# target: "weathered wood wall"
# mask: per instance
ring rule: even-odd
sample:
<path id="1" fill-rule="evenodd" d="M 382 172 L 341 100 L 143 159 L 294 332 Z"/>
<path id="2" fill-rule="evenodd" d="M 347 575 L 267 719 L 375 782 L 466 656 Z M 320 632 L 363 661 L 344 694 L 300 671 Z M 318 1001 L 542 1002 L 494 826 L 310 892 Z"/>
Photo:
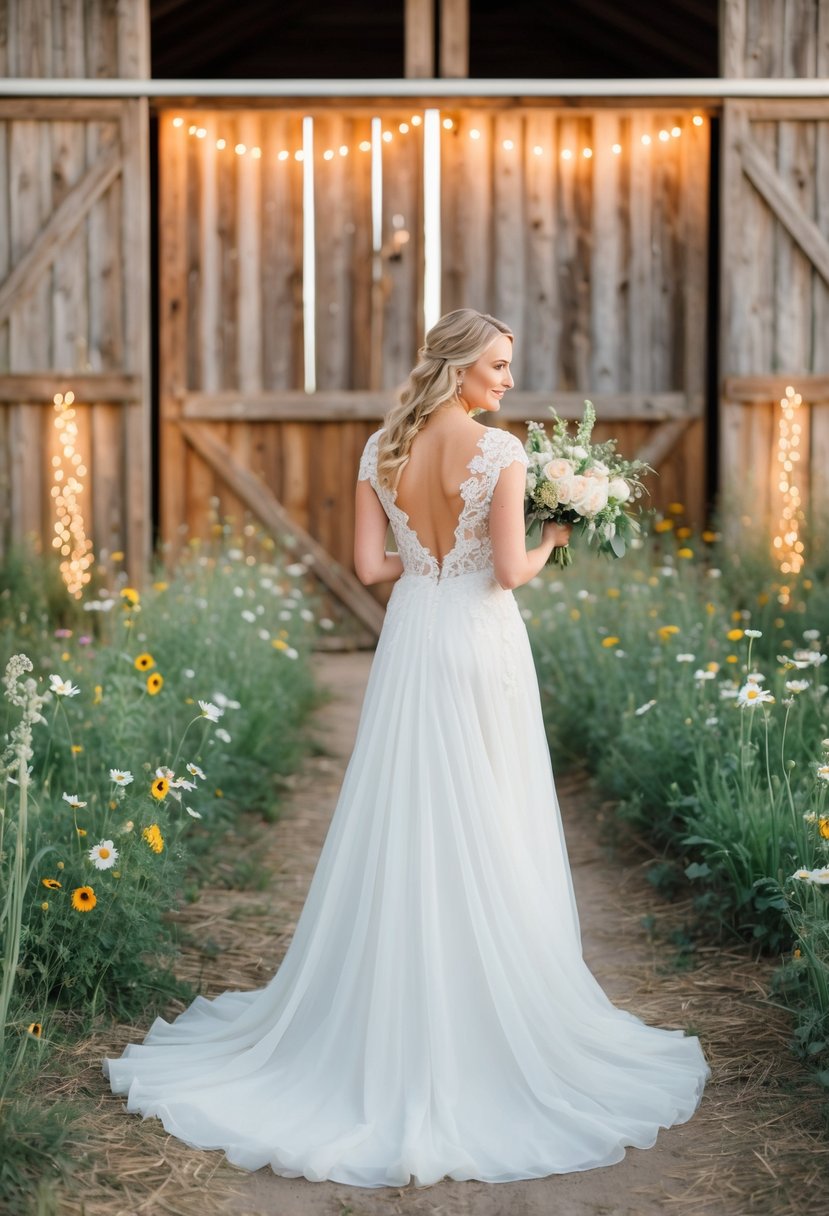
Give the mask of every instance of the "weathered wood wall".
<path id="1" fill-rule="evenodd" d="M 136 576 L 145 566 L 150 544 L 149 437 L 150 398 L 149 363 L 148 115 L 146 101 L 0 100 L 0 549 L 27 535 L 49 542 L 54 535 L 53 460 L 58 457 L 52 395 L 72 387 L 76 397 L 77 449 L 85 472 L 79 505 L 96 550 L 125 550 L 129 567 Z M 0 73 L 23 76 L 146 75 L 149 62 L 145 3 L 89 4 L 76 0 L 54 4 L 32 0 L 8 0 L 0 6 Z"/>
<path id="2" fill-rule="evenodd" d="M 779 515 L 780 499 L 775 463 L 781 399 L 788 384 L 799 390 L 807 407 L 798 482 L 806 507 L 829 512 L 829 235 L 829 101 L 727 101 L 723 119 L 721 311 L 721 485 L 725 494 L 744 486 L 754 517 L 769 524 Z M 781 0 L 769 5 L 727 0 L 724 5 L 722 73 L 728 76 L 812 77 L 829 75 L 829 3 L 825 0 Z"/>
<path id="3" fill-rule="evenodd" d="M 165 536 L 204 529 L 209 498 L 237 518 L 244 508 L 217 461 L 205 460 L 205 435 L 213 435 L 345 568 L 351 565 L 353 486 L 359 452 L 412 363 L 422 339 L 422 126 L 411 125 L 412 111 L 384 111 L 383 126 L 393 137 L 383 145 L 382 252 L 372 259 L 370 155 L 358 146 L 370 138 L 370 117 L 364 112 L 315 114 L 316 290 L 316 394 L 303 395 L 302 238 L 301 114 L 284 111 L 168 111 L 160 115 L 162 394 L 162 525 Z M 695 127 L 688 112 L 567 112 L 542 109 L 455 113 L 442 141 L 443 310 L 466 305 L 499 314 L 516 329 L 516 391 L 505 404 L 503 416 L 522 438 L 525 418 L 545 416 L 548 401 L 571 415 L 589 395 L 624 451 L 669 449 L 653 489 L 656 503 L 682 498 L 699 521 L 704 505 L 703 419 L 709 131 L 706 123 Z M 657 133 L 677 127 L 683 133 L 661 141 Z M 569 140 L 575 153 L 569 162 L 560 157 Z M 258 152 L 233 153 L 236 143 Z"/>

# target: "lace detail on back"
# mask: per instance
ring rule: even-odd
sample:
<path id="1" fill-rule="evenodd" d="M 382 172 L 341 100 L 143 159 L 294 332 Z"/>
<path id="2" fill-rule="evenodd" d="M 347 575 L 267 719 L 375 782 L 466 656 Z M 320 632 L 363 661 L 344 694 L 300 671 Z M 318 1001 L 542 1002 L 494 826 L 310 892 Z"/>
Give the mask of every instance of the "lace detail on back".
<path id="1" fill-rule="evenodd" d="M 370 481 L 389 518 L 406 574 L 428 575 L 440 579 L 492 568 L 492 550 L 489 532 L 489 515 L 492 496 L 501 470 L 517 460 L 526 466 L 529 460 L 519 439 L 509 432 L 489 427 L 480 437 L 477 446 L 480 450 L 466 466 L 471 475 L 458 487 L 463 504 L 454 535 L 454 544 L 442 563 L 422 544 L 409 524 L 408 515 L 396 505 L 396 494 L 379 484 L 377 478 L 377 446 L 380 430 L 369 437 L 361 457 L 358 478 Z"/>

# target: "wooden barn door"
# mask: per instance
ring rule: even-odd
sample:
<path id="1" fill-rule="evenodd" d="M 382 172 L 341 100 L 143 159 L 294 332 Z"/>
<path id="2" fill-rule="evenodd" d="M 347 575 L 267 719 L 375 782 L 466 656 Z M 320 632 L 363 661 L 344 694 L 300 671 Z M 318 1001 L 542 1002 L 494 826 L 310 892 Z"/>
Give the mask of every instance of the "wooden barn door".
<path id="1" fill-rule="evenodd" d="M 731 101 L 724 106 L 723 191 L 721 483 L 725 499 L 741 491 L 755 519 L 775 531 L 785 507 L 783 497 L 794 486 L 802 505 L 828 511 L 827 474 L 829 467 L 829 101 Z M 792 448 L 787 387 L 799 395 L 796 442 Z M 794 449 L 795 460 L 782 459 Z"/>

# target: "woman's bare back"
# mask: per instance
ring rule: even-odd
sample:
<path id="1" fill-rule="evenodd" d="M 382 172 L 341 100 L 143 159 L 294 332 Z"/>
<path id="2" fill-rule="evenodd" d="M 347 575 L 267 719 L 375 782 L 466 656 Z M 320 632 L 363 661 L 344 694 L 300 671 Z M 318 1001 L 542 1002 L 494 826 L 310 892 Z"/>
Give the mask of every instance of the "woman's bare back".
<path id="1" fill-rule="evenodd" d="M 429 420 L 413 441 L 408 460 L 399 479 L 395 503 L 407 515 L 409 528 L 415 533 L 419 541 L 441 564 L 454 545 L 457 526 L 464 503 L 459 492 L 460 486 L 470 475 L 468 465 L 479 452 L 478 442 L 486 428 L 470 419 L 442 418 L 438 415 Z"/>

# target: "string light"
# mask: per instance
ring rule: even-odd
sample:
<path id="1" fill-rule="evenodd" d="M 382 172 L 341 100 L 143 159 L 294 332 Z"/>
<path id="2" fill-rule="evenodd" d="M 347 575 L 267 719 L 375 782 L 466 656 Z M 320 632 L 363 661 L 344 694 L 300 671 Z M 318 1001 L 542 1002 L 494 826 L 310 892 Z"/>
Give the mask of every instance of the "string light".
<path id="1" fill-rule="evenodd" d="M 796 467 L 800 459 L 800 443 L 802 431 L 800 416 L 802 397 L 792 386 L 786 386 L 784 398 L 780 400 L 780 414 L 777 443 L 778 485 L 782 502 L 781 511 L 776 534 L 773 539 L 773 547 L 780 562 L 780 569 L 783 574 L 798 574 L 804 562 L 804 546 L 799 537 L 799 521 L 801 517 L 801 496 L 795 479 Z"/>
<path id="2" fill-rule="evenodd" d="M 80 597 L 83 587 L 92 580 L 88 570 L 94 561 L 92 541 L 86 537 L 83 517 L 78 501 L 84 487 L 79 478 L 86 476 L 87 470 L 81 455 L 75 448 L 78 432 L 74 408 L 74 393 L 69 391 L 65 394 L 57 393 L 53 399 L 55 414 L 53 422 L 63 454 L 52 456 L 52 464 L 54 469 L 51 496 L 54 500 L 55 516 L 53 547 L 61 553 L 60 573 L 69 593 L 76 598 Z M 65 459 L 70 466 L 68 474 L 63 465 Z"/>
<path id="3" fill-rule="evenodd" d="M 675 125 L 669 129 L 664 127 L 655 134 L 645 133 L 640 136 L 641 145 L 649 148 L 656 142 L 665 144 L 682 135 L 682 127 Z M 405 135 L 422 124 L 422 116 L 413 114 L 409 122 L 402 121 L 397 124 L 397 133 Z M 237 155 L 249 155 L 256 159 L 261 159 L 263 155 L 261 148 L 238 143 L 233 147 Z M 208 129 L 191 123 L 187 128 L 189 135 L 203 139 L 209 134 Z M 476 141 L 483 137 L 480 128 L 473 127 L 468 130 L 469 139 Z M 514 139 L 504 139 L 501 147 L 506 151 L 514 151 L 517 145 Z M 455 129 L 456 123 L 454 119 L 446 117 L 441 120 L 441 126 L 447 130 Z M 532 145 L 532 155 L 542 156 L 546 153 L 543 144 Z M 620 155 L 623 151 L 622 143 L 614 142 L 609 149 L 613 155 Z M 174 128 L 184 128 L 185 119 L 179 115 L 171 119 Z M 220 152 L 229 146 L 227 139 L 220 137 L 214 142 Z M 291 159 L 290 151 L 283 149 L 278 152 L 276 159 L 280 161 Z M 583 159 L 592 159 L 595 150 L 586 146 L 581 152 Z M 391 142 L 394 134 L 391 129 L 382 131 L 382 140 L 387 143 Z M 696 113 L 691 120 L 696 127 L 703 126 L 705 118 Z M 361 151 L 371 151 L 371 141 L 363 140 L 357 145 Z M 571 160 L 574 154 L 571 149 L 563 149 L 560 154 L 562 159 Z M 332 149 L 323 153 L 323 159 L 327 161 L 333 160 L 336 154 Z M 347 156 L 350 150 L 348 145 L 343 144 L 338 149 L 340 156 Z M 293 152 L 294 160 L 303 160 L 301 152 Z"/>

